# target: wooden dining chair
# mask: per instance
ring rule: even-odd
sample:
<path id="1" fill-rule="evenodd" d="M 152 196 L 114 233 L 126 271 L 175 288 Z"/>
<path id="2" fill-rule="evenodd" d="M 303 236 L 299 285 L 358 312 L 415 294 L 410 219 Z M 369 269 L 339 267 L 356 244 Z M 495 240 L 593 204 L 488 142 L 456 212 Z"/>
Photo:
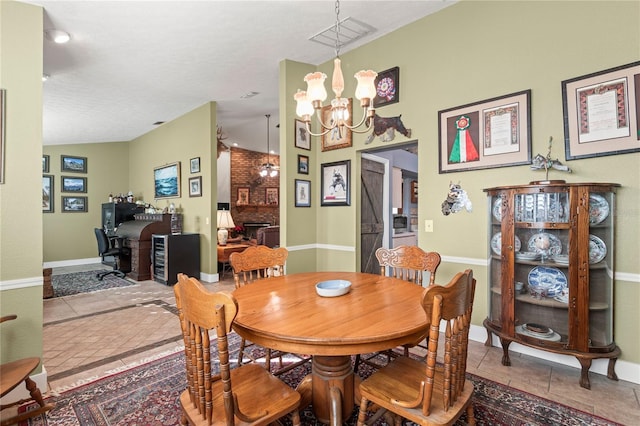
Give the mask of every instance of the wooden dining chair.
<path id="1" fill-rule="evenodd" d="M 0 398 L 6 395 L 22 383 L 24 383 L 26 388 L 29 392 L 30 398 L 21 400 L 6 404 L 0 406 L 0 411 L 33 401 L 37 402 L 38 408 L 6 417 L 2 416 L 1 424 L 4 425 L 16 424 L 25 420 L 45 413 L 54 408 L 54 404 L 50 403 L 45 404 L 40 390 L 37 385 L 29 376 L 36 368 L 40 363 L 40 358 L 36 357 L 29 357 L 5 363 L 0 366 Z M 17 315 L 8 315 L 0 317 L 0 323 L 11 320 L 17 319 Z"/>
<path id="2" fill-rule="evenodd" d="M 378 248 L 375 253 L 377 259 L 380 266 L 380 274 L 386 277 L 386 275 L 408 281 L 422 286 L 425 272 L 429 272 L 429 286 L 434 285 L 435 281 L 436 271 L 441 262 L 441 257 L 439 253 L 435 252 L 426 252 L 419 247 L 413 246 L 402 245 L 395 248 Z M 387 364 L 393 357 L 397 356 L 397 352 L 391 349 L 384 351 L 367 355 L 357 354 L 355 360 L 354 371 L 357 372 L 361 363 L 365 363 L 375 368 L 379 368 L 383 365 L 379 355 L 385 355 Z M 424 337 L 419 341 L 412 344 L 403 346 L 403 351 L 405 356 L 409 356 L 409 348 L 419 346 L 424 350 L 428 349 L 422 344 Z"/>
<path id="3" fill-rule="evenodd" d="M 399 426 L 404 418 L 421 425 L 451 425 L 466 411 L 469 425 L 475 425 L 472 402 L 473 384 L 466 380 L 466 371 L 468 348 L 468 339 L 476 282 L 470 269 L 469 269 L 456 275 L 446 286 L 430 286 L 423 293 L 421 303 L 429 321 L 428 334 L 428 351 L 426 360 L 418 360 L 404 356 L 397 357 L 392 362 L 374 373 L 360 384 L 361 401 L 357 425 L 361 426 L 365 424 L 369 402 L 373 403 L 374 407 L 387 410 L 387 417 L 392 417 L 395 425 Z M 444 344 L 439 344 L 441 321 L 445 323 Z M 378 409 L 376 414 L 385 412 Z"/>
<path id="4" fill-rule="evenodd" d="M 174 290 L 185 347 L 185 360 L 187 376 L 187 388 L 180 396 L 180 403 L 182 410 L 181 425 L 267 425 L 286 415 L 291 414 L 293 424 L 299 426 L 300 422 L 299 412 L 300 394 L 276 377 L 258 365 L 252 364 L 230 369 L 228 341 L 228 335 L 238 311 L 238 305 L 233 295 L 224 292 L 214 293 L 207 291 L 197 279 L 179 273 Z M 211 360 L 210 331 L 214 331 L 217 338 L 218 359 Z M 214 366 L 217 362 L 219 366 L 219 374 L 214 374 Z"/>
<path id="5" fill-rule="evenodd" d="M 254 284 L 260 280 L 271 277 L 285 274 L 285 266 L 288 255 L 288 250 L 282 247 L 273 249 L 263 245 L 249 247 L 241 252 L 232 253 L 229 260 L 234 274 L 235 287 L 239 288 L 249 284 Z M 288 354 L 268 348 L 264 348 L 265 356 L 265 368 L 271 372 L 271 359 L 276 356 L 279 360 L 279 368 L 273 373 L 279 375 L 309 361 L 312 357 L 293 354 Z M 238 358 L 238 364 L 242 365 L 246 358 L 255 363 L 259 357 L 253 355 L 249 348 L 254 348 L 258 346 L 242 338 Z M 283 364 L 283 356 L 291 356 L 296 360 L 291 363 Z M 263 350 L 259 350 L 260 355 Z"/>

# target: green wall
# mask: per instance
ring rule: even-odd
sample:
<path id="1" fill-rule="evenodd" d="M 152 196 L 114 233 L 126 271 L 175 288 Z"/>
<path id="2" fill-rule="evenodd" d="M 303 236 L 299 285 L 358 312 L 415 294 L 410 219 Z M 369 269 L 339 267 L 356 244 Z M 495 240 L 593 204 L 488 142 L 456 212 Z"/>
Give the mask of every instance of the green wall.
<path id="1" fill-rule="evenodd" d="M 41 211 L 42 195 L 41 165 L 42 143 L 42 101 L 43 13 L 40 7 L 3 0 L 0 4 L 0 88 L 6 89 L 6 130 L 4 168 L 4 184 L 0 184 L 0 316 L 16 314 L 19 319 L 1 324 L 0 343 L 0 363 L 24 357 L 42 356 L 42 221 Z"/>
<path id="2" fill-rule="evenodd" d="M 532 91 L 531 104 L 532 154 L 546 154 L 550 135 L 554 141 L 551 155 L 574 169 L 571 174 L 551 170 L 549 177 L 574 182 L 615 182 L 623 185 L 618 192 L 615 306 L 615 338 L 622 350 L 621 359 L 640 364 L 640 344 L 637 338 L 637 326 L 640 322 L 640 267 L 638 263 L 640 214 L 640 153 L 635 153 L 565 162 L 561 81 L 640 60 L 640 2 L 503 2 L 463 1 L 341 56 L 347 95 L 355 90 L 354 72 L 363 68 L 383 70 L 396 66 L 400 68 L 400 102 L 380 108 L 376 112 L 383 117 L 400 116 L 419 146 L 419 244 L 423 249 L 439 251 L 444 259 L 438 273 L 438 282 L 446 282 L 458 271 L 472 267 L 478 284 L 473 323 L 480 326 L 487 313 L 487 200 L 482 188 L 511 184 L 521 184 L 544 179 L 544 172 L 531 171 L 529 166 L 521 166 L 442 174 L 438 173 L 438 111 L 528 89 Z M 382 142 L 377 138 L 369 145 L 363 144 L 367 135 L 354 135 L 353 147 L 320 153 L 319 140 L 313 146 L 310 164 L 313 197 L 311 212 L 293 206 L 293 200 L 286 204 L 287 225 L 286 246 L 293 246 L 292 230 L 307 229 L 309 217 L 316 217 L 316 240 L 309 236 L 299 243 L 310 244 L 294 254 L 296 259 L 310 259 L 308 265 L 296 265 L 296 270 L 357 269 L 360 250 L 358 238 L 359 160 L 361 151 L 390 146 L 410 140 L 397 133 L 394 142 Z M 351 207 L 319 207 L 319 170 L 321 163 L 351 159 L 352 166 Z M 283 60 L 286 82 L 281 81 L 281 123 L 288 123 L 281 131 L 281 151 L 286 151 L 288 169 L 301 150 L 294 148 L 293 135 L 295 112 L 295 88 L 306 89 L 301 77 L 305 65 Z M 451 181 L 460 182 L 473 203 L 473 211 L 444 216 L 439 210 Z M 425 233 L 423 224 L 426 219 L 434 220 L 434 233 Z M 333 64 L 328 62 L 317 68 L 331 76 Z M 306 178 L 295 174 L 284 184 L 292 194 L 292 179 Z M 363 112 L 354 106 L 354 119 L 358 120 Z M 617 19 L 601 19 L 613 15 Z"/>

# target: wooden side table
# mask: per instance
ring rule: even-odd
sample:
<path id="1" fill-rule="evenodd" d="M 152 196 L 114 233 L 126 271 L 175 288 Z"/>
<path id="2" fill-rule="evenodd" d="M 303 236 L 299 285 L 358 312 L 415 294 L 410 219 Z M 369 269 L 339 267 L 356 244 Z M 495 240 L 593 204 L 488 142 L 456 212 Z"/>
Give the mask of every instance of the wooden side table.
<path id="1" fill-rule="evenodd" d="M 244 251 L 245 249 L 249 247 L 249 244 L 228 244 L 224 245 L 217 245 L 217 252 L 218 262 L 222 264 L 222 268 L 221 279 L 224 278 L 225 271 L 229 266 L 229 258 L 231 253 Z"/>

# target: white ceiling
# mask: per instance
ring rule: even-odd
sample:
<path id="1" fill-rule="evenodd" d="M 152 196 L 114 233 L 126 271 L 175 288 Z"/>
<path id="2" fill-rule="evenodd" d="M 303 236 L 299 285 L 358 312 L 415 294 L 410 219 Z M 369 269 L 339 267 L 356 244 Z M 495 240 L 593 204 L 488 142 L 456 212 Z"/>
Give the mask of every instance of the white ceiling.
<path id="1" fill-rule="evenodd" d="M 71 42 L 60 46 L 44 38 L 44 71 L 51 78 L 44 83 L 43 102 L 43 145 L 129 141 L 152 130 L 155 122 L 172 120 L 210 101 L 217 101 L 218 121 L 229 141 L 250 150 L 266 151 L 267 114 L 271 114 L 269 135 L 272 149 L 278 150 L 278 69 L 280 60 L 287 59 L 313 64 L 323 63 L 335 55 L 334 49 L 308 39 L 335 24 L 335 1 L 226 1 L 212 0 L 190 1 L 87 1 L 25 0 L 44 7 L 44 29 L 58 29 L 71 33 Z M 340 5 L 340 18 L 354 18 L 376 28 L 373 33 L 343 48 L 342 53 L 366 43 L 407 24 L 453 4 L 454 0 L 390 1 L 357 1 L 343 0 Z M 249 99 L 240 99 L 249 92 L 260 93 Z"/>

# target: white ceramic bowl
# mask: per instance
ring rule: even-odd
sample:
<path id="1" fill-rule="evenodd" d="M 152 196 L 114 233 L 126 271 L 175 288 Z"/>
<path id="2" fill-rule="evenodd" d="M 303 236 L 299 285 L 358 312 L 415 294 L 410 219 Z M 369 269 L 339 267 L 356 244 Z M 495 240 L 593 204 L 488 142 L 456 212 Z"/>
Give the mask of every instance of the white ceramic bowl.
<path id="1" fill-rule="evenodd" d="M 351 283 L 346 280 L 329 280 L 327 281 L 323 281 L 316 284 L 316 290 L 317 294 L 323 297 L 335 297 L 343 295 L 350 291 Z"/>

